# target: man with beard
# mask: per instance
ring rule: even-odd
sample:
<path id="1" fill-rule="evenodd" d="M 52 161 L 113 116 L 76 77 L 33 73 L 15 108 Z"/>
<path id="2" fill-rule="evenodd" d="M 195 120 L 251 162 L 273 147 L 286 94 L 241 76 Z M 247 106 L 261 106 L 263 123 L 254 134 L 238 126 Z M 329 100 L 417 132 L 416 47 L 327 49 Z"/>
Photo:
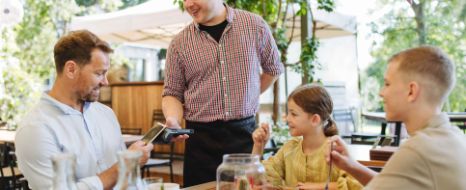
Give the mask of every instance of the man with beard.
<path id="1" fill-rule="evenodd" d="M 106 106 L 96 101 L 99 96 L 100 88 L 108 84 L 106 75 L 110 65 L 109 53 L 113 51 L 107 43 L 88 31 L 74 31 L 58 40 L 54 48 L 54 56 L 57 74 L 56 80 L 51 90 L 43 94 L 37 106 L 30 111 L 23 119 L 17 132 L 15 143 L 19 167 L 32 189 L 51 189 L 54 175 L 52 164 L 52 156 L 61 153 L 72 153 L 77 155 L 75 174 L 78 180 L 76 186 L 80 189 L 111 189 L 116 183 L 118 174 L 117 157 L 117 152 L 126 149 L 122 137 L 119 124 L 113 111 Z M 146 164 L 150 151 L 154 148 L 152 144 L 145 145 L 141 140 L 129 146 L 129 150 L 142 151 L 143 155 L 139 161 L 141 165 Z"/>

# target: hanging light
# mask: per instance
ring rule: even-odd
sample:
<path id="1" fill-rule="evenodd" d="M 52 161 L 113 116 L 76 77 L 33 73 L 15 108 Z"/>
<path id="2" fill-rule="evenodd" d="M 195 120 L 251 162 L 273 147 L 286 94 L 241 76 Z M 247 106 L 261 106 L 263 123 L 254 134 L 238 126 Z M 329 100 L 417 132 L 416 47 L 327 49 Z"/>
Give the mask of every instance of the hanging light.
<path id="1" fill-rule="evenodd" d="M 22 20 L 23 16 L 23 7 L 20 1 L 21 0 L 0 0 L 0 25 L 12 25 L 18 23 Z"/>

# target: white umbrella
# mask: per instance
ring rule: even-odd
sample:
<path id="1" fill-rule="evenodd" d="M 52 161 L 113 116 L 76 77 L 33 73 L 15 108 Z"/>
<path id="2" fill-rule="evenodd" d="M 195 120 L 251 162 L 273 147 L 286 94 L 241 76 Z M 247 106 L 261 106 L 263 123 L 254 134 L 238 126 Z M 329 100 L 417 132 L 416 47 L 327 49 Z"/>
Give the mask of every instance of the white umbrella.
<path id="1" fill-rule="evenodd" d="M 133 43 L 144 44 L 161 47 L 167 47 L 172 38 L 187 25 L 192 22 L 192 18 L 185 12 L 183 12 L 170 0 L 152 0 L 145 3 L 116 12 L 73 18 L 70 26 L 70 30 L 88 29 L 103 39 L 112 42 L 129 42 Z M 317 21 L 318 30 L 316 33 L 317 37 L 324 38 L 355 34 L 355 18 L 335 13 L 329 13 L 315 10 L 314 13 L 315 20 Z M 297 29 L 294 34 L 299 36 L 299 29 Z M 296 27 L 299 28 L 299 20 L 297 20 Z"/>
<path id="2" fill-rule="evenodd" d="M 0 25 L 10 25 L 15 24 L 21 21 L 23 16 L 23 8 L 21 2 L 18 0 L 0 0 Z"/>

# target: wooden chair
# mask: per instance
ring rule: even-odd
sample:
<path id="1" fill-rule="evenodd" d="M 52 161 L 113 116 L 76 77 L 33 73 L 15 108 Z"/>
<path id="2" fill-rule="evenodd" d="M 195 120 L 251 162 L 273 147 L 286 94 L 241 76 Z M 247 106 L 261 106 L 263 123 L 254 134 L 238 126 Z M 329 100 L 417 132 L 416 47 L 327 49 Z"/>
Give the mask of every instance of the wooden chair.
<path id="1" fill-rule="evenodd" d="M 161 167 L 168 166 L 170 171 L 170 179 L 172 183 L 174 180 L 173 170 L 174 148 L 174 143 L 172 142 L 167 144 L 165 143 L 157 142 L 153 142 L 159 145 L 169 145 L 169 151 L 168 153 L 164 152 L 158 152 L 152 151 L 151 153 L 151 157 L 148 161 L 142 168 L 143 171 L 141 173 L 144 178 L 145 174 L 148 176 L 150 175 L 150 168 L 155 167 Z M 152 125 L 156 123 L 156 122 L 165 123 L 165 118 L 161 109 L 155 109 L 154 108 L 153 113 Z"/>

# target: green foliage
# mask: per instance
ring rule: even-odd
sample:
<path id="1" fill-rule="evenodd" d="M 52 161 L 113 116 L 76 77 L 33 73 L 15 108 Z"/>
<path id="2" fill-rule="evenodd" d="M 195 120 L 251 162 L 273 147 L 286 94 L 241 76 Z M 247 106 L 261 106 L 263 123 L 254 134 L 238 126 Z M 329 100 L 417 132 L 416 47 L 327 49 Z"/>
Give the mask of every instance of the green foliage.
<path id="1" fill-rule="evenodd" d="M 305 83 L 310 83 L 314 82 L 315 67 L 319 65 L 317 61 L 317 50 L 319 46 L 319 41 L 314 37 L 310 37 L 312 38 L 308 38 L 307 43 L 302 46 L 302 51 L 300 57 L 300 63 L 302 64 L 297 64 L 291 65 L 291 67 L 294 71 L 302 73 L 305 77 L 304 78 L 308 81 L 302 81 Z"/>
<path id="2" fill-rule="evenodd" d="M 25 0 L 24 5 L 24 16 L 22 22 L 14 26 L 1 28 L 0 50 L 0 120 L 8 122 L 10 126 L 15 127 L 17 122 L 22 116 L 38 99 L 44 82 L 54 74 L 53 48 L 58 38 L 66 32 L 67 25 L 74 15 L 88 13 L 90 8 L 86 9 L 80 6 L 73 0 Z M 120 1 L 117 0 L 107 1 L 101 0 L 97 0 L 95 6 L 107 10 L 115 10 Z M 87 5 L 96 1 L 81 1 L 82 5 Z"/>
<path id="3" fill-rule="evenodd" d="M 272 128 L 272 137 L 274 140 L 277 146 L 277 147 L 281 147 L 285 143 L 291 138 L 291 135 L 289 133 L 289 128 L 286 124 L 282 123 L 275 125 Z"/>
<path id="4" fill-rule="evenodd" d="M 460 16 L 464 13 L 464 2 L 457 0 L 448 1 L 432 0 L 419 1 L 424 3 L 424 15 L 423 19 L 426 26 L 426 44 L 439 47 L 448 53 L 454 61 L 456 65 L 456 71 L 457 83 L 455 88 L 449 98 L 449 106 L 452 111 L 464 111 L 466 103 L 466 76 L 466 61 L 465 57 L 466 47 L 466 24 L 465 19 Z M 378 91 L 377 87 L 383 85 L 383 75 L 386 63 L 390 56 L 402 50 L 420 45 L 416 22 L 413 16 L 414 12 L 410 6 L 406 1 L 384 0 L 379 3 L 383 6 L 389 6 L 393 8 L 385 15 L 371 24 L 374 34 L 384 41 L 374 41 L 372 55 L 375 59 L 362 76 L 363 96 L 372 97 L 377 97 Z M 366 105 L 371 104 L 367 110 L 382 110 L 382 104 L 379 99 L 369 99 L 364 101 Z M 373 106 L 376 101 L 378 106 Z M 371 84 L 377 81 L 377 85 Z M 458 8 L 461 11 L 454 11 Z M 369 86 L 374 88 L 368 88 Z"/>
<path id="5" fill-rule="evenodd" d="M 3 121 L 7 121 L 7 122 L 11 128 L 15 128 L 21 117 L 28 108 L 33 105 L 39 96 L 39 88 L 38 84 L 34 82 L 35 78 L 31 78 L 31 76 L 19 67 L 18 60 L 11 58 L 3 59 L 3 56 L 0 63 L 4 68 L 0 69 L 0 87 L 1 91 L 0 96 L 0 120 Z"/>
<path id="6" fill-rule="evenodd" d="M 148 1 L 149 0 L 122 0 L 123 5 L 118 9 L 124 9 L 128 7 L 134 6 Z"/>
<path id="7" fill-rule="evenodd" d="M 334 8 L 335 4 L 334 6 L 334 1 L 332 0 L 318 0 L 318 9 L 324 10 L 328 12 L 332 12 Z"/>

